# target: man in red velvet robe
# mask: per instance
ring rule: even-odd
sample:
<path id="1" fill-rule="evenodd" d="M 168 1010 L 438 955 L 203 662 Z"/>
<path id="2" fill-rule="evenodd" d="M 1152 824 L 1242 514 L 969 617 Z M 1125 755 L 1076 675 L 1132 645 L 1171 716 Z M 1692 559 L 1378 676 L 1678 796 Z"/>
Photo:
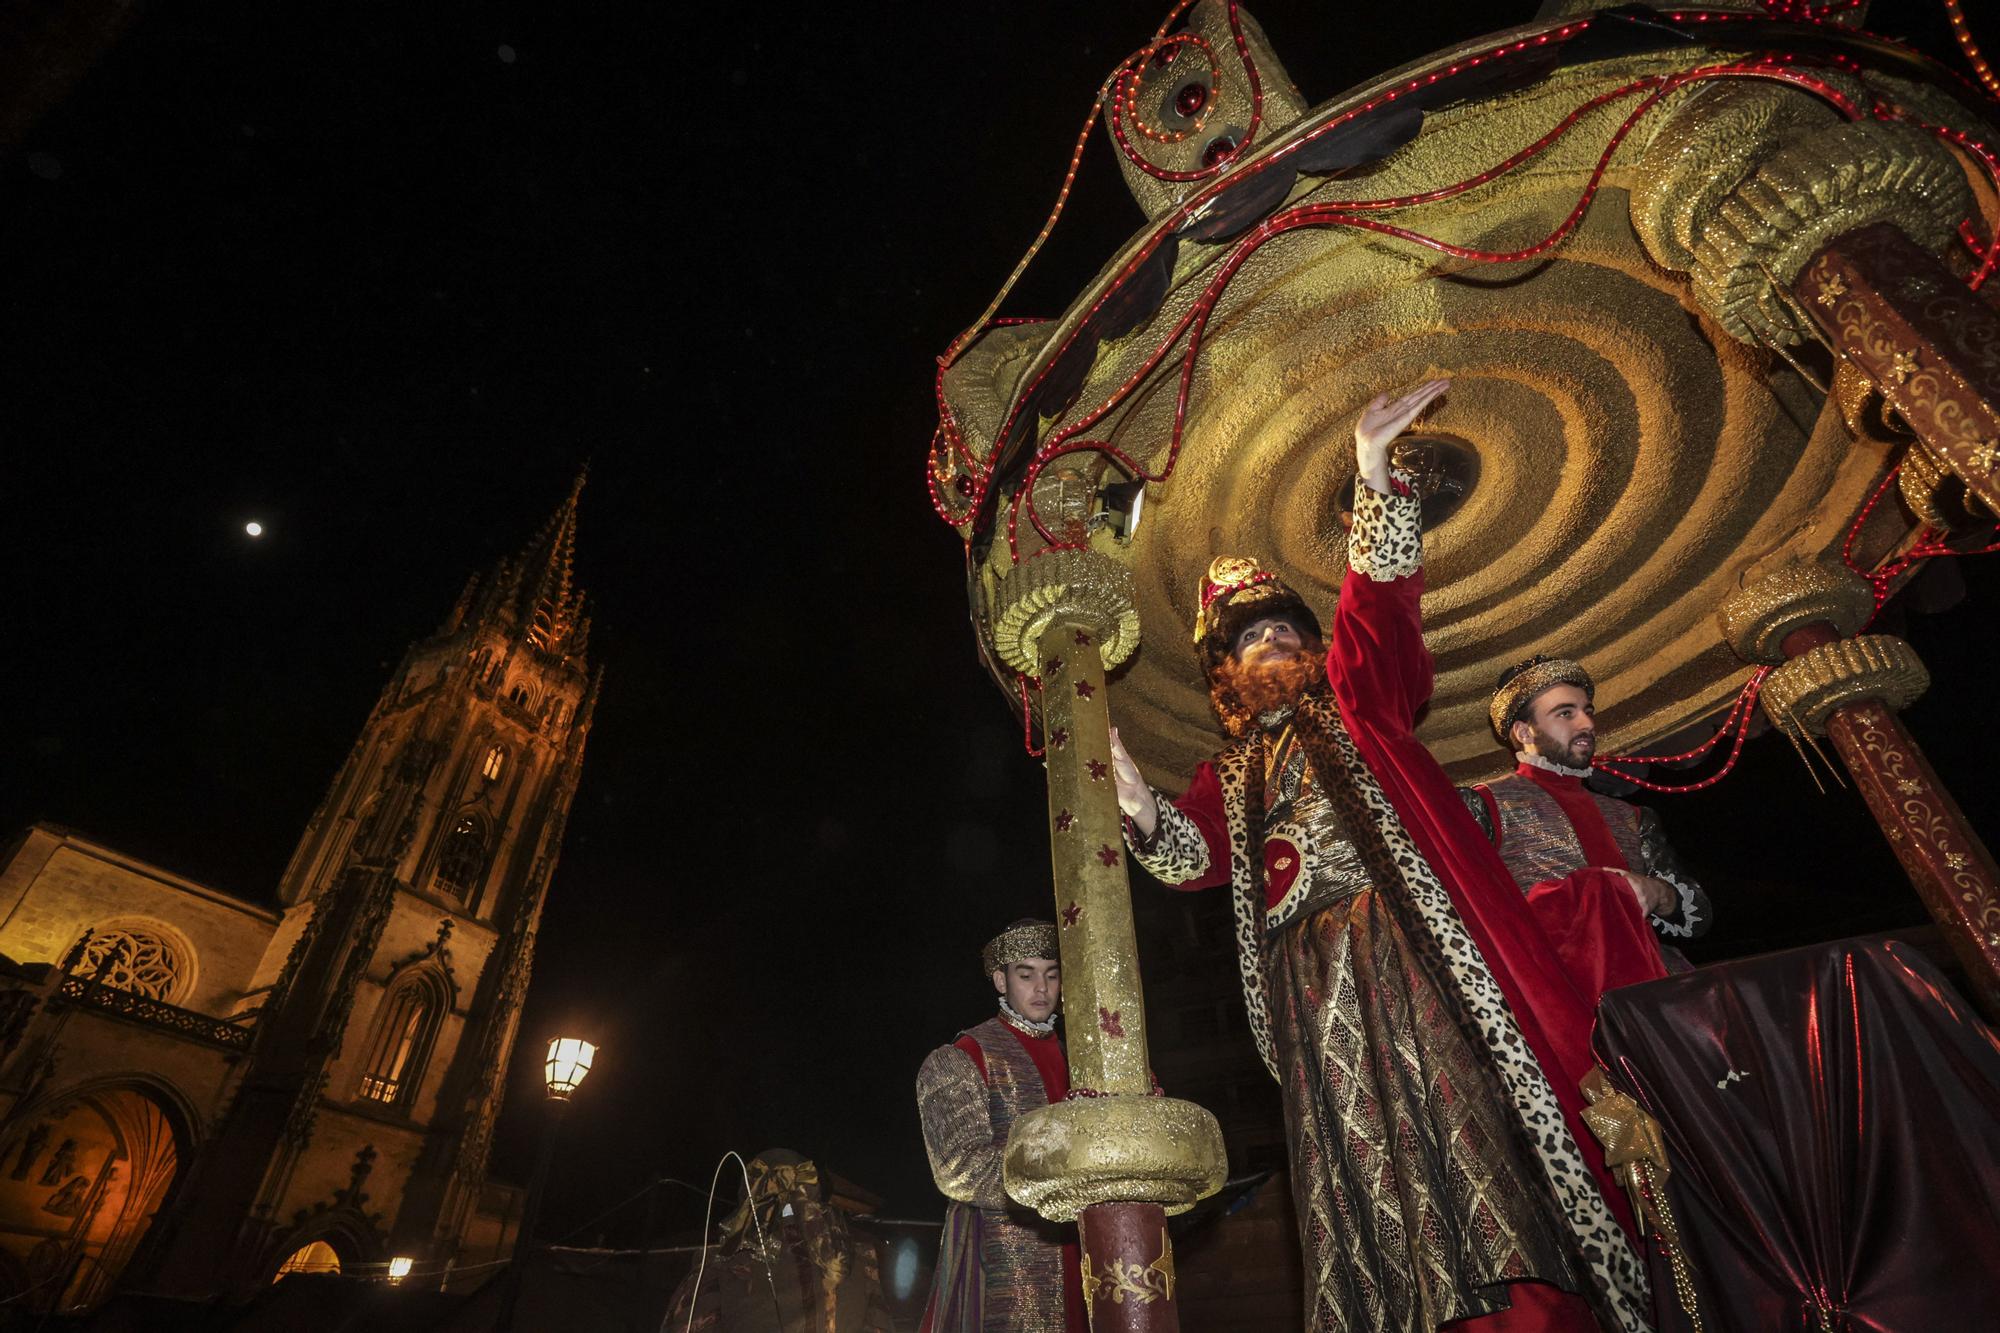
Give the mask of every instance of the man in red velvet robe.
<path id="1" fill-rule="evenodd" d="M 1216 709 L 1234 741 L 1173 800 L 1148 786 L 1114 734 L 1114 765 L 1133 856 L 1159 879 L 1186 888 L 1233 884 L 1246 1008 L 1262 1056 L 1283 1087 L 1312 1329 L 1431 1330 L 1646 1329 L 1651 1301 L 1624 1207 L 1580 1116 L 1596 992 L 1571 976 L 1449 780 L 1412 731 L 1431 690 L 1431 659 L 1421 636 L 1422 546 L 1416 496 L 1389 472 L 1388 445 L 1446 386 L 1437 380 L 1395 400 L 1378 396 L 1355 427 L 1358 478 L 1346 573 L 1326 640 L 1305 601 L 1250 559 L 1223 557 L 1209 567 L 1196 628 Z"/>
<path id="2" fill-rule="evenodd" d="M 1011 1123 L 1026 1111 L 1065 1099 L 1069 1087 L 1066 1055 L 1055 1028 L 1061 989 L 1057 931 L 1049 921 L 1017 921 L 986 945 L 981 959 L 998 995 L 998 1013 L 931 1053 L 920 1070 L 916 1087 L 925 1143 L 936 1185 L 951 1200 L 922 1333 L 1087 1333 L 1076 1240 L 1072 1230 L 1044 1220 L 1008 1199 L 1001 1174 Z"/>
<path id="3" fill-rule="evenodd" d="M 1538 655 L 1502 674 L 1488 714 L 1496 737 L 1516 754 L 1517 771 L 1492 783 L 1460 789 L 1470 809 L 1551 935 L 1567 941 L 1584 922 L 1593 946 L 1609 935 L 1643 950 L 1649 942 L 1639 927 L 1643 920 L 1664 939 L 1688 939 L 1706 932 L 1712 919 L 1706 893 L 1679 865 L 1655 812 L 1592 791 L 1584 785 L 1597 744 L 1593 680 L 1577 662 Z M 1671 969 L 1687 969 L 1678 951 L 1662 945 L 1662 953 Z M 1595 968 L 1593 959 L 1573 952 L 1567 960 L 1572 970 Z"/>

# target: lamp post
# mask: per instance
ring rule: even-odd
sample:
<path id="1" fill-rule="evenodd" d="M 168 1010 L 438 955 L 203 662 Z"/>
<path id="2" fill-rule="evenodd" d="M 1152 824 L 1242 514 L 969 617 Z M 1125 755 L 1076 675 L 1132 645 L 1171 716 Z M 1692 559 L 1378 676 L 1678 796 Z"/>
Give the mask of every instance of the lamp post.
<path id="1" fill-rule="evenodd" d="M 544 1061 L 544 1082 L 551 1110 L 550 1121 L 543 1134 L 510 1266 L 508 1288 L 496 1327 L 504 1333 L 513 1329 L 515 1312 L 525 1274 L 525 1265 L 531 1253 L 535 1227 L 563 1115 L 573 1095 L 590 1072 L 597 1049 L 593 1043 L 575 1037 L 558 1037 L 550 1039 Z"/>

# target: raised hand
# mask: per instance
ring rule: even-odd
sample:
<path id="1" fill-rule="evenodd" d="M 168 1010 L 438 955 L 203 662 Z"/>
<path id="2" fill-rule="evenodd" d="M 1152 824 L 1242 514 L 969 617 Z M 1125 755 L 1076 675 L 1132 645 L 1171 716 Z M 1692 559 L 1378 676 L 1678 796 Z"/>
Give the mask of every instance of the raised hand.
<path id="1" fill-rule="evenodd" d="M 1150 836 L 1157 821 L 1157 812 L 1151 790 L 1134 761 L 1122 745 L 1117 729 L 1110 729 L 1110 751 L 1118 801 L 1122 813 L 1131 818 L 1143 836 Z"/>
<path id="2" fill-rule="evenodd" d="M 1364 410 L 1355 427 L 1356 454 L 1358 473 L 1363 482 L 1379 492 L 1389 492 L 1389 445 L 1420 414 L 1449 387 L 1449 379 L 1440 378 L 1427 381 L 1407 393 L 1393 399 L 1386 393 L 1377 395 Z"/>

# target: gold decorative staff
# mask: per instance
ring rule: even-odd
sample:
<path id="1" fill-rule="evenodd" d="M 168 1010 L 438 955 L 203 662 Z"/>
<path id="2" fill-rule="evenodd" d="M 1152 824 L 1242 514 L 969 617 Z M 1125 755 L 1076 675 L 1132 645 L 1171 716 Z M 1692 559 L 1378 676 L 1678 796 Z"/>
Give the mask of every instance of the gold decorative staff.
<path id="1" fill-rule="evenodd" d="M 1227 1167 L 1221 1132 L 1213 1115 L 1195 1104 L 1154 1095 L 1146 1044 L 1144 1005 L 1121 826 L 1110 760 L 1105 672 L 1130 657 L 1140 640 L 1128 569 L 1089 550 L 1049 549 L 1009 571 L 996 596 L 994 639 L 1009 666 L 1040 680 L 1071 1089 L 1070 1100 L 1030 1112 L 1015 1122 L 1004 1160 L 1008 1194 L 1052 1220 L 1079 1222 L 1084 1288 L 1095 1332 L 1178 1329 L 1173 1262 L 1164 1218 L 1219 1190 Z"/>

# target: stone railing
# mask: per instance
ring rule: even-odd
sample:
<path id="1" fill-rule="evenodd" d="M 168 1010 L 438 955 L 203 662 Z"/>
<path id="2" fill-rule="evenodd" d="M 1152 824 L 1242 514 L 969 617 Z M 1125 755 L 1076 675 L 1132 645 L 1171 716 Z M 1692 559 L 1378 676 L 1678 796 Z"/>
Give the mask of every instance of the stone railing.
<path id="1" fill-rule="evenodd" d="M 253 1031 L 247 1026 L 186 1009 L 143 995 L 93 982 L 88 976 L 70 975 L 62 978 L 56 989 L 57 995 L 67 1001 L 106 1012 L 129 1021 L 169 1032 L 224 1049 L 248 1050 Z"/>

